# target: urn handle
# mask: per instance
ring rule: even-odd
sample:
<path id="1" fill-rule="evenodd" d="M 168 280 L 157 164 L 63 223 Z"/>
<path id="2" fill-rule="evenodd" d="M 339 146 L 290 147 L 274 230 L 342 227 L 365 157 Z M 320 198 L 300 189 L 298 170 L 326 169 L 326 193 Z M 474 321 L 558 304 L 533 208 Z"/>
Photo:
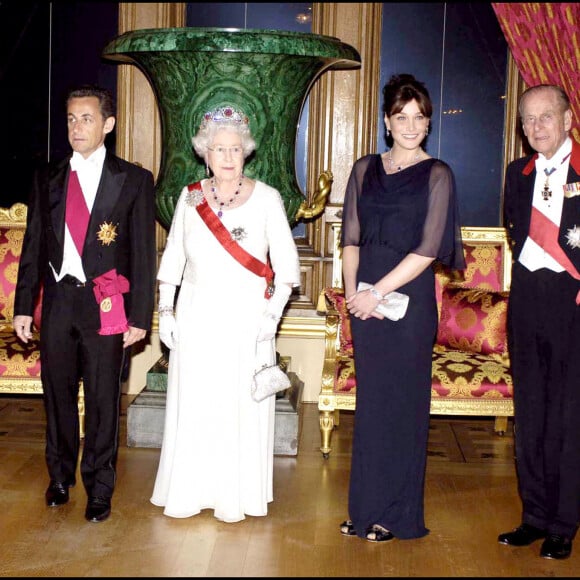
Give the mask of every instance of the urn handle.
<path id="1" fill-rule="evenodd" d="M 300 205 L 295 216 L 295 220 L 316 218 L 323 212 L 327 202 L 333 180 L 333 175 L 331 171 L 328 170 L 321 173 L 318 179 L 318 188 L 312 195 L 312 202 L 308 203 L 305 199 Z"/>

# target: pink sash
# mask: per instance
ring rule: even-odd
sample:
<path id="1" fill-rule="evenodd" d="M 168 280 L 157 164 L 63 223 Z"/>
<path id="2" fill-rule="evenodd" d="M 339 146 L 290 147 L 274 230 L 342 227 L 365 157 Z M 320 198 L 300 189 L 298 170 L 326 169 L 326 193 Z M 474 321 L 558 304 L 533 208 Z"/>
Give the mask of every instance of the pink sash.
<path id="1" fill-rule="evenodd" d="M 99 306 L 101 325 L 99 332 L 100 335 L 106 335 L 121 334 L 128 330 L 128 323 L 124 308 L 124 302 L 122 294 L 128 292 L 130 288 L 129 281 L 122 275 L 117 274 L 116 269 L 112 269 L 98 277 L 93 279 L 94 286 L 93 291 L 97 302 Z"/>

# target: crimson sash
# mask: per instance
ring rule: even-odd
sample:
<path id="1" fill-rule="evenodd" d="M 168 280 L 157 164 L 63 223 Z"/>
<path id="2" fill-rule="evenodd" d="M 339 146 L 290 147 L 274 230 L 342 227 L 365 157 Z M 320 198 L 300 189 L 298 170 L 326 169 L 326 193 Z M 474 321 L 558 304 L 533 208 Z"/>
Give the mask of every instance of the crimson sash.
<path id="1" fill-rule="evenodd" d="M 574 278 L 580 281 L 580 274 L 562 249 L 558 242 L 559 228 L 541 212 L 533 206 L 532 208 L 531 219 L 529 232 L 530 238 L 540 246 Z M 576 304 L 580 305 L 580 290 L 576 297 Z"/>
<path id="2" fill-rule="evenodd" d="M 205 197 L 202 202 L 197 205 L 196 208 L 200 216 L 209 229 L 226 250 L 242 265 L 255 274 L 265 278 L 267 285 L 265 292 L 265 298 L 270 299 L 273 294 L 274 289 L 273 284 L 274 273 L 269 264 L 265 264 L 246 251 L 232 238 L 230 233 L 211 209 Z M 196 190 L 202 192 L 200 182 L 188 185 L 189 192 Z"/>
<path id="3" fill-rule="evenodd" d="M 80 256 L 82 256 L 90 215 L 77 173 L 76 171 L 70 171 L 68 185 L 66 203 L 66 215 L 65 220 L 72 238 Z"/>

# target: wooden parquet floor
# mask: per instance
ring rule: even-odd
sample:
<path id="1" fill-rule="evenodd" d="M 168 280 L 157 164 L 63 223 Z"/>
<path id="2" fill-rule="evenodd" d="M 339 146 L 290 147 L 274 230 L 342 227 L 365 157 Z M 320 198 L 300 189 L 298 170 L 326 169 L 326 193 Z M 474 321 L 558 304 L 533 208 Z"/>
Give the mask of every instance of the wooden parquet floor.
<path id="1" fill-rule="evenodd" d="M 517 549 L 497 544 L 497 535 L 519 524 L 520 506 L 516 486 L 511 428 L 503 438 L 493 433 L 493 419 L 433 417 L 431 421 L 425 500 L 426 522 L 431 534 L 418 540 L 374 544 L 360 539 L 341 536 L 337 527 L 346 518 L 353 415 L 344 412 L 332 439 L 333 450 L 328 460 L 321 457 L 317 404 L 302 404 L 298 456 L 275 456 L 274 477 L 275 499 L 266 518 L 250 518 L 235 524 L 219 523 L 208 510 L 193 518 L 171 519 L 149 502 L 159 457 L 159 449 L 126 447 L 126 411 L 122 416 L 117 486 L 110 519 L 97 525 L 84 520 L 86 497 L 81 484 L 72 489 L 69 503 L 59 508 L 46 508 L 43 495 L 48 481 L 44 461 L 44 411 L 39 397 L 0 396 L 0 577 L 424 577 L 580 577 L 580 559 L 574 552 L 568 561 L 552 561 L 539 558 L 540 543 Z M 124 396 L 123 409 L 131 402 Z"/>

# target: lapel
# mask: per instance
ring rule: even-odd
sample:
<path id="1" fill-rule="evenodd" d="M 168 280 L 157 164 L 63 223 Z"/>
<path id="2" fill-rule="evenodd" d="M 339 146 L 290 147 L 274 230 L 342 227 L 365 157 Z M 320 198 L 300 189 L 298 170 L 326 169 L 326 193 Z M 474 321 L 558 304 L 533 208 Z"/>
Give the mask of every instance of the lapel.
<path id="1" fill-rule="evenodd" d="M 111 215 L 117 203 L 126 179 L 127 173 L 121 169 L 117 160 L 114 156 L 107 151 L 100 180 L 91 214 L 85 243 L 85 247 L 97 243 L 98 240 L 97 235 L 102 224 L 106 222 L 111 222 Z"/>
<path id="2" fill-rule="evenodd" d="M 68 183 L 69 163 L 71 155 L 58 164 L 49 179 L 49 183 L 48 202 L 50 218 L 55 238 L 62 248 L 64 244 L 65 221 L 66 205 L 66 195 Z"/>
<path id="3" fill-rule="evenodd" d="M 525 222 L 529 225 L 531 218 L 531 213 L 535 180 L 536 175 L 535 166 L 535 162 L 538 157 L 538 153 L 534 153 L 524 167 L 520 178 L 522 181 L 522 186 L 517 189 L 524 194 L 520 200 L 521 204 L 520 207 L 522 212 L 525 216 Z"/>

